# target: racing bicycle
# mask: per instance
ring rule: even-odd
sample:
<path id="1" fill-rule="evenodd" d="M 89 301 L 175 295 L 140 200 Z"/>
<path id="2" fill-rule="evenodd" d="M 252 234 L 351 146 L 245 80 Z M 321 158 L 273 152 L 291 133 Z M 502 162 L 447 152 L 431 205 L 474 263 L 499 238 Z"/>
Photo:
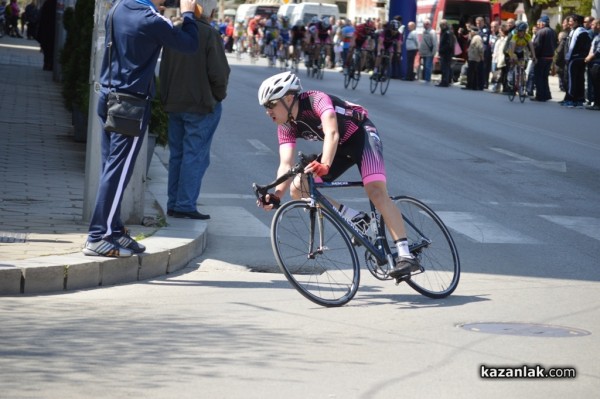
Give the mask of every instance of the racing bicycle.
<path id="1" fill-rule="evenodd" d="M 349 302 L 355 295 L 359 287 L 360 275 L 360 264 L 357 249 L 363 248 L 365 266 L 377 280 L 392 280 L 388 273 L 393 269 L 397 256 L 396 247 L 391 240 L 382 217 L 370 201 L 370 220 L 368 228 L 362 228 L 345 219 L 336 208 L 319 190 L 327 188 L 360 187 L 364 183 L 341 181 L 326 183 L 315 182 L 312 174 L 306 174 L 310 198 L 289 201 L 278 208 L 272 220 L 271 229 L 271 239 L 272 249 L 280 269 L 294 288 L 311 301 L 325 307 L 341 306 Z M 445 298 L 457 288 L 460 275 L 460 262 L 458 252 L 450 232 L 438 215 L 433 210 L 418 199 L 406 196 L 396 196 L 391 198 L 402 212 L 411 254 L 417 258 L 421 267 L 410 275 L 395 279 L 396 285 L 405 282 L 419 293 L 431 298 Z M 253 188 L 258 199 L 263 200 L 268 191 L 282 182 L 298 174 L 302 174 L 304 169 L 316 156 L 305 156 L 300 152 L 298 163 L 287 172 L 268 185 L 260 186 L 254 183 Z"/>
<path id="2" fill-rule="evenodd" d="M 509 79 L 509 90 L 508 97 L 511 102 L 518 96 L 521 103 L 523 103 L 527 97 L 526 84 L 525 62 L 524 58 L 520 60 L 514 61 L 509 74 L 512 74 L 512 79 Z"/>
<path id="3" fill-rule="evenodd" d="M 379 84 L 381 95 L 384 95 L 388 89 L 391 78 L 392 69 L 391 56 L 388 51 L 384 51 L 381 57 L 380 67 L 378 72 L 373 74 L 370 79 L 370 89 L 371 93 L 375 93 Z"/>
<path id="4" fill-rule="evenodd" d="M 344 87 L 347 88 L 350 84 L 353 90 L 356 88 L 360 79 L 361 71 L 361 51 L 357 49 L 354 49 L 351 61 L 347 68 L 347 70 L 344 76 Z"/>

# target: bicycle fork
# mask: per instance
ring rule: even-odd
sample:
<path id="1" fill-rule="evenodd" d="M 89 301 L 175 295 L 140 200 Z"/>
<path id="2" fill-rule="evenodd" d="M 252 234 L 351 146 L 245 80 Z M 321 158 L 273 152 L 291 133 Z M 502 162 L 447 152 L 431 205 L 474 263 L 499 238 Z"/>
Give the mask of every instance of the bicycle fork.
<path id="1" fill-rule="evenodd" d="M 309 209 L 309 245 L 307 259 L 315 259 L 317 254 L 322 256 L 324 247 L 323 239 L 324 235 L 323 226 L 323 217 L 322 212 L 319 211 L 316 206 L 311 206 Z M 319 241 L 317 249 L 313 251 L 315 244 L 315 234 L 316 230 L 315 227 L 318 227 L 318 235 Z"/>

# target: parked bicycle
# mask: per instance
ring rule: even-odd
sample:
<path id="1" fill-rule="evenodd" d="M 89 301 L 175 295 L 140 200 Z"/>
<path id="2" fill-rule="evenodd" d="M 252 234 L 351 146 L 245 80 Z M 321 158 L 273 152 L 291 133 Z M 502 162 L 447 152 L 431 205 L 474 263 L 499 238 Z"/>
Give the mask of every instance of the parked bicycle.
<path id="1" fill-rule="evenodd" d="M 279 267 L 288 280 L 303 296 L 317 304 L 328 307 L 342 306 L 354 297 L 359 287 L 360 275 L 360 265 L 357 248 L 363 248 L 366 267 L 374 277 L 380 280 L 392 280 L 388 273 L 394 268 L 396 256 L 395 245 L 390 241 L 383 218 L 370 202 L 371 214 L 369 228 L 362 229 L 345 219 L 320 190 L 326 188 L 357 187 L 362 186 L 362 182 L 343 182 L 317 183 L 310 173 L 307 177 L 310 198 L 290 201 L 280 206 L 273 218 L 271 226 L 271 242 L 273 251 Z M 420 270 L 396 280 L 396 285 L 404 281 L 418 292 L 431 298 L 445 298 L 457 288 L 460 275 L 460 264 L 458 252 L 449 230 L 431 208 L 415 198 L 404 196 L 396 196 L 391 198 L 402 212 L 411 254 L 419 260 Z M 300 153 L 298 163 L 287 172 L 268 185 L 260 186 L 254 183 L 253 188 L 257 197 L 262 200 L 270 189 L 295 175 L 303 173 L 304 169 L 316 156 L 307 157 Z"/>

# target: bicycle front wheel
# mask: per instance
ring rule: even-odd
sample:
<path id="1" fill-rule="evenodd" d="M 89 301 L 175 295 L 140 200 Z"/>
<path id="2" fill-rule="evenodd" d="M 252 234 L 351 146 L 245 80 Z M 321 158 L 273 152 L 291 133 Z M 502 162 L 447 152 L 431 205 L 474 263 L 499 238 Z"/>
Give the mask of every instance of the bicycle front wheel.
<path id="1" fill-rule="evenodd" d="M 404 196 L 391 198 L 400 210 L 403 216 L 410 252 L 419 260 L 422 270 L 414 274 L 406 282 L 418 292 L 430 298 L 444 298 L 451 294 L 457 287 L 460 276 L 460 263 L 457 249 L 449 231 L 437 214 L 426 205 L 415 198 Z"/>
<path id="2" fill-rule="evenodd" d="M 312 207 L 304 200 L 289 201 L 280 207 L 274 216 L 271 228 L 271 239 L 273 251 L 280 268 L 288 280 L 304 297 L 322 306 L 331 307 L 344 305 L 352 299 L 358 290 L 360 273 L 358 257 L 345 230 L 327 211 L 317 207 Z"/>
<path id="3" fill-rule="evenodd" d="M 391 74 L 392 70 L 391 65 L 391 60 L 389 59 L 384 59 L 382 63 L 380 83 L 380 91 L 381 95 L 385 95 L 389 86 L 389 85 L 391 78 Z"/>
<path id="4" fill-rule="evenodd" d="M 379 82 L 379 78 L 378 75 L 374 74 L 373 73 L 370 77 L 370 92 L 373 93 L 376 91 L 377 86 Z"/>

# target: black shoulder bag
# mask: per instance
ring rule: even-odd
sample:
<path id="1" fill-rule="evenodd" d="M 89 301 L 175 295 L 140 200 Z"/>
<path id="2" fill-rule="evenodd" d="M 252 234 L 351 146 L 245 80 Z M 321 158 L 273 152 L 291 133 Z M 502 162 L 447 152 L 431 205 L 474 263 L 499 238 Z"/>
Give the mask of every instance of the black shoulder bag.
<path id="1" fill-rule="evenodd" d="M 107 117 L 103 128 L 107 131 L 119 133 L 124 135 L 136 137 L 141 135 L 144 115 L 149 102 L 148 97 L 142 97 L 127 93 L 119 92 L 112 88 L 112 65 L 111 60 L 114 35 L 112 25 L 112 21 L 118 2 L 111 13 L 108 20 L 110 39 L 107 45 L 108 56 L 109 76 L 109 91 L 107 99 Z"/>

